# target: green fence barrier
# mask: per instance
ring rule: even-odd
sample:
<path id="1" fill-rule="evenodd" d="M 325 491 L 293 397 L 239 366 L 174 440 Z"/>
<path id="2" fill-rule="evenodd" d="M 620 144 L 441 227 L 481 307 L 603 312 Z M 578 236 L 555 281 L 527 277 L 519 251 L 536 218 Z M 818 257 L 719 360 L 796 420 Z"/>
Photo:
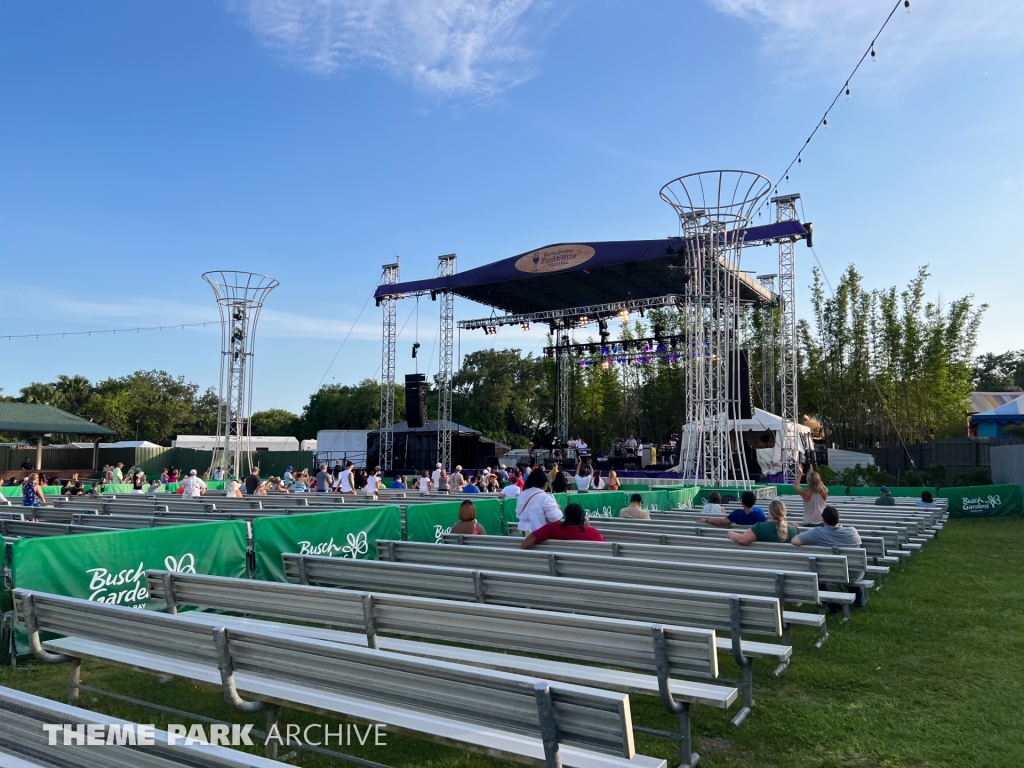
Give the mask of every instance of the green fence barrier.
<path id="1" fill-rule="evenodd" d="M 283 582 L 285 577 L 281 556 L 284 552 L 358 559 L 376 559 L 376 543 L 378 539 L 401 539 L 401 523 L 400 508 L 395 505 L 259 518 L 253 521 L 253 537 L 258 577 L 267 580 Z"/>
<path id="2" fill-rule="evenodd" d="M 954 487 L 941 489 L 938 493 L 938 497 L 948 499 L 950 517 L 984 517 L 1020 515 L 1024 514 L 1021 485 L 1001 485 Z"/>
<path id="3" fill-rule="evenodd" d="M 453 525 L 459 521 L 458 511 L 462 501 L 454 501 L 411 505 L 406 506 L 406 528 L 407 540 L 419 542 L 441 543 L 443 533 L 449 533 Z M 493 499 L 470 500 L 474 504 L 478 523 L 488 535 L 504 535 L 503 514 L 503 505 L 505 500 Z"/>
<path id="4" fill-rule="evenodd" d="M 701 488 L 694 486 L 684 488 L 667 490 L 664 492 L 668 495 L 669 505 L 669 509 L 690 509 L 694 507 L 696 497 L 699 495 Z"/>
<path id="5" fill-rule="evenodd" d="M 618 517 L 621 509 L 628 503 L 629 494 L 621 491 L 597 491 L 584 493 L 569 493 L 566 501 L 559 503 L 560 508 L 564 510 L 568 503 L 579 503 L 583 508 L 587 517 Z M 556 498 L 561 495 L 556 493 Z"/>
<path id="6" fill-rule="evenodd" d="M 162 610 L 166 604 L 150 599 L 145 569 L 158 569 L 189 573 L 241 577 L 246 574 L 246 524 L 242 521 L 225 521 L 90 534 L 20 539 L 13 545 L 13 587 L 132 607 Z M 18 655 L 28 653 L 24 631 L 19 629 L 16 638 Z"/>

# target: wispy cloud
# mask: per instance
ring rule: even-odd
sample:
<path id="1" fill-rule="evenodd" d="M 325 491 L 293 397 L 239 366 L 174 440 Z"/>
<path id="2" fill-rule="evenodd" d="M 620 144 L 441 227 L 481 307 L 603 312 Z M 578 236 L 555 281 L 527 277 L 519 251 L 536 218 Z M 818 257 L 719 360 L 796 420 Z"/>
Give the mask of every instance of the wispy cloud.
<path id="1" fill-rule="evenodd" d="M 846 73 L 865 48 L 894 4 L 894 0 L 709 0 L 712 6 L 723 13 L 748 21 L 760 31 L 765 53 L 783 60 L 791 78 L 802 72 L 828 72 L 835 69 Z M 1021 41 L 1024 37 L 1024 3 L 1019 0 L 987 0 L 983 3 L 971 3 L 960 0 L 912 0 L 912 14 L 906 14 L 901 5 L 878 44 L 879 61 L 896 66 L 886 67 L 885 79 L 929 61 L 974 55 L 992 50 L 993 46 Z"/>
<path id="2" fill-rule="evenodd" d="M 436 96 L 489 96 L 529 78 L 534 71 L 538 54 L 534 45 L 557 19 L 550 0 L 229 0 L 229 6 L 241 15 L 256 37 L 291 63 L 315 73 L 327 74 L 346 67 L 371 64 Z"/>

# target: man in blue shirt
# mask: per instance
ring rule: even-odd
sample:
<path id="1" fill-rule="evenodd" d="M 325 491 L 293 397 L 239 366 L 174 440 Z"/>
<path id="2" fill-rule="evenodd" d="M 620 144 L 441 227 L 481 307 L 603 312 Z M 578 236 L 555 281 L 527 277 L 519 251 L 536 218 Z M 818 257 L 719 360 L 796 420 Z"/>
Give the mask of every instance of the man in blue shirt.
<path id="1" fill-rule="evenodd" d="M 742 509 L 735 510 L 727 516 L 719 518 L 704 518 L 702 522 L 718 526 L 729 527 L 733 524 L 747 526 L 760 522 L 764 522 L 767 518 L 765 512 L 759 507 L 755 506 L 757 499 L 756 495 L 751 491 L 744 491 L 741 496 Z"/>
<path id="2" fill-rule="evenodd" d="M 404 481 L 404 476 L 399 475 L 387 486 L 391 489 L 396 489 L 407 490 L 407 487 Z"/>

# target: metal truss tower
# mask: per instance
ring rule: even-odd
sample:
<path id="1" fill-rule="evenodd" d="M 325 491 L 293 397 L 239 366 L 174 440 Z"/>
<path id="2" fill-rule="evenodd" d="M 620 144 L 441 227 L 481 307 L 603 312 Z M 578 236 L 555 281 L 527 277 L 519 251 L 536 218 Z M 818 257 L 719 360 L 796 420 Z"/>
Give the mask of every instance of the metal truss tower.
<path id="1" fill-rule="evenodd" d="M 381 391 L 379 429 L 379 464 L 385 472 L 391 470 L 393 466 L 394 425 L 395 421 L 395 386 L 397 323 L 397 304 L 398 296 L 391 294 L 379 300 L 383 307 L 383 333 L 381 373 Z M 383 265 L 380 285 L 393 285 L 399 283 L 399 266 L 397 262 Z"/>
<path id="2" fill-rule="evenodd" d="M 795 239 L 787 239 L 779 242 L 779 292 L 781 321 L 779 337 L 780 357 L 779 365 L 780 381 L 779 417 L 783 420 L 784 434 L 782 455 L 784 481 L 789 483 L 795 476 L 799 448 L 797 426 L 799 422 L 798 393 L 798 366 L 795 261 Z M 776 206 L 776 220 L 780 222 L 798 220 L 796 202 L 801 196 L 795 193 L 773 197 L 770 201 Z"/>
<path id="3" fill-rule="evenodd" d="M 772 189 L 768 178 L 746 171 L 717 170 L 692 174 L 673 180 L 663 187 L 659 196 L 673 207 L 680 219 L 685 246 L 680 258 L 686 287 L 681 309 L 684 319 L 686 340 L 683 348 L 691 362 L 686 367 L 686 419 L 680 447 L 680 465 L 686 482 L 714 485 L 749 486 L 740 421 L 739 386 L 730 387 L 731 378 L 738 382 L 739 352 L 739 331 L 742 309 L 740 298 L 740 273 L 743 238 L 736 235 L 745 228 L 758 203 Z"/>
<path id="4" fill-rule="evenodd" d="M 556 363 L 556 419 L 555 430 L 556 438 L 563 447 L 567 444 L 569 437 L 569 413 L 570 385 L 572 373 L 572 362 L 570 346 L 570 339 L 568 331 L 557 330 L 555 355 Z"/>
<path id="5" fill-rule="evenodd" d="M 777 330 L 776 307 L 769 305 L 758 309 L 760 316 L 761 337 L 760 341 L 762 376 L 761 384 L 762 388 L 762 408 L 769 413 L 775 414 L 775 398 L 777 378 L 775 357 L 777 344 Z M 775 284 L 777 275 L 773 274 L 757 275 L 758 282 L 774 294 L 776 290 Z"/>
<path id="6" fill-rule="evenodd" d="M 256 273 L 217 270 L 205 273 L 201 276 L 212 287 L 218 307 L 222 333 L 217 432 L 216 444 L 211 459 L 211 472 L 216 465 L 222 465 L 230 478 L 241 478 L 251 469 L 250 428 L 249 418 L 252 399 L 255 331 L 262 304 L 269 292 L 279 285 L 276 279 Z"/>
<path id="7" fill-rule="evenodd" d="M 452 390 L 454 343 L 454 294 L 448 290 L 440 294 L 439 356 L 438 449 L 437 461 L 450 473 L 452 469 Z M 439 257 L 438 277 L 454 276 L 456 268 L 456 254 L 450 254 Z"/>

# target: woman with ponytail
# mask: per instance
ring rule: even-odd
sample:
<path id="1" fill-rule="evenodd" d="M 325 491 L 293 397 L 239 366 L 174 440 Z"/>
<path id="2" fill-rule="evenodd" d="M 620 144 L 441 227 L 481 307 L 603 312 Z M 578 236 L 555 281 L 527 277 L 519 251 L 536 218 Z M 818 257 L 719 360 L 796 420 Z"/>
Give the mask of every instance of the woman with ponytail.
<path id="1" fill-rule="evenodd" d="M 806 476 L 807 484 L 806 488 L 800 486 L 803 478 L 803 466 L 799 465 L 793 483 L 794 489 L 803 501 L 803 518 L 802 525 L 810 527 L 823 526 L 822 513 L 828 498 L 828 489 L 824 484 L 819 473 L 812 469 Z"/>
<path id="2" fill-rule="evenodd" d="M 786 518 L 787 512 L 785 504 L 779 499 L 773 499 L 769 505 L 768 520 L 754 524 L 743 533 L 730 531 L 727 536 L 735 543 L 748 546 L 756 542 L 770 542 L 781 543 L 792 542 L 799 532 L 797 527 L 788 523 Z"/>

